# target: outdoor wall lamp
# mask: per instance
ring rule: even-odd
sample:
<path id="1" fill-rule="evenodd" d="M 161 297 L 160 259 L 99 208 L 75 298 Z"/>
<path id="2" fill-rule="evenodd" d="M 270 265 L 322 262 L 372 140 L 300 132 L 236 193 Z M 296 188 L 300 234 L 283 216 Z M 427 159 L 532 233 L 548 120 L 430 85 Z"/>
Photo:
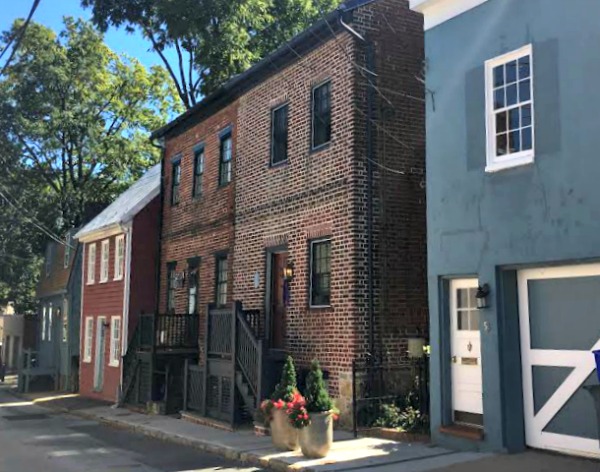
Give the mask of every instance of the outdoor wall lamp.
<path id="1" fill-rule="evenodd" d="M 289 261 L 288 261 L 284 269 L 284 277 L 285 281 L 289 283 L 293 280 L 294 274 L 294 267 L 293 262 Z"/>
<path id="2" fill-rule="evenodd" d="M 476 293 L 476 301 L 478 309 L 484 309 L 489 307 L 488 297 L 490 293 L 490 289 L 488 284 L 484 284 L 483 286 L 479 286 Z"/>

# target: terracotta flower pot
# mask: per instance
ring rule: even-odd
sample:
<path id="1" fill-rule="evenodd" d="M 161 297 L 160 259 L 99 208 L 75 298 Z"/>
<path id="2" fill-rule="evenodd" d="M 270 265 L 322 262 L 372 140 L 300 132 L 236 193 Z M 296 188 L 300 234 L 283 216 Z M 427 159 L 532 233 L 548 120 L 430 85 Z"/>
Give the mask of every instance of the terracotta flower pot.
<path id="1" fill-rule="evenodd" d="M 326 412 L 322 413 L 310 413 L 310 423 L 307 427 L 300 429 L 300 445 L 303 455 L 309 458 L 322 458 L 326 456 L 330 450 L 333 442 L 333 418 L 331 412 Z"/>
<path id="2" fill-rule="evenodd" d="M 293 427 L 289 422 L 288 417 L 284 410 L 273 409 L 272 419 L 270 423 L 272 442 L 276 449 L 293 451 L 299 449 L 298 430 Z"/>

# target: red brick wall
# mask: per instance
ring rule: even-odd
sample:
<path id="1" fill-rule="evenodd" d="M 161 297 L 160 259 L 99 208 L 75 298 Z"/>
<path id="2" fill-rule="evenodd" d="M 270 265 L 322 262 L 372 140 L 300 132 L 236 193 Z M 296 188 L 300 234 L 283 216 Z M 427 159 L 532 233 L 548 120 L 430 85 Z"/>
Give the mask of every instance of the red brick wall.
<path id="1" fill-rule="evenodd" d="M 109 260 L 109 275 L 107 283 L 100 283 L 101 240 L 95 241 L 96 248 L 95 284 L 87 285 L 88 253 L 91 242 L 85 244 L 83 267 L 84 278 L 83 283 L 83 297 L 81 327 L 81 340 L 80 344 L 82 352 L 80 366 L 80 393 L 84 396 L 111 401 L 116 401 L 118 388 L 120 383 L 121 371 L 120 367 L 109 366 L 110 334 L 110 327 L 105 328 L 105 349 L 103 354 L 104 364 L 104 379 L 102 391 L 95 391 L 93 387 L 94 377 L 97 328 L 97 317 L 104 316 L 109 324 L 111 316 L 123 316 L 124 289 L 125 285 L 124 279 L 119 281 L 114 281 L 115 235 L 109 238 L 110 243 Z M 86 317 L 94 317 L 93 341 L 92 346 L 92 358 L 90 363 L 84 361 L 85 337 L 85 329 Z"/>
<path id="2" fill-rule="evenodd" d="M 135 217 L 133 221 L 132 238 L 131 271 L 129 314 L 129 335 L 132 335 L 139 313 L 154 313 L 156 306 L 156 284 L 158 256 L 158 244 L 160 209 L 160 196 L 157 196 L 141 211 Z"/>
<path id="3" fill-rule="evenodd" d="M 233 275 L 231 270 L 234 232 L 233 227 L 235 179 L 235 168 L 237 161 L 237 103 L 232 103 L 217 113 L 183 132 L 166 140 L 163 217 L 160 291 L 159 296 L 161 313 L 166 311 L 167 272 L 166 265 L 170 262 L 177 262 L 176 272 L 187 270 L 187 259 L 200 256 L 198 310 L 200 318 L 201 340 L 204 327 L 206 304 L 214 302 L 215 284 L 215 252 L 229 251 L 229 293 L 228 300 L 231 301 Z M 219 186 L 220 132 L 230 125 L 232 126 L 233 150 L 233 181 L 224 186 Z M 192 198 L 194 156 L 193 149 L 198 143 L 205 143 L 205 159 L 202 197 Z M 181 165 L 180 204 L 171 206 L 171 183 L 172 159 L 179 154 L 182 156 Z M 184 288 L 175 290 L 176 312 L 185 314 L 188 310 L 187 283 Z"/>

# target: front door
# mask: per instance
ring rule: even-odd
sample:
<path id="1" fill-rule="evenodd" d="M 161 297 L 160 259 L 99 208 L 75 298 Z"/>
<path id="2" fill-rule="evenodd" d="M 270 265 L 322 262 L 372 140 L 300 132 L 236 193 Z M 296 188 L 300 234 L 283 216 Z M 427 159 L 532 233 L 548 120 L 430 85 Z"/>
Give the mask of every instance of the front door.
<path id="1" fill-rule="evenodd" d="M 285 349 L 286 327 L 286 293 L 287 289 L 284 274 L 284 270 L 286 266 L 288 256 L 287 252 L 280 252 L 271 254 L 271 289 L 270 304 L 271 326 L 271 347 L 274 349 Z"/>
<path id="2" fill-rule="evenodd" d="M 454 422 L 479 427 L 483 427 L 482 374 L 480 340 L 480 320 L 479 312 L 476 306 L 477 279 L 464 279 L 451 281 L 450 307 L 451 323 L 451 368 L 453 417 Z"/>
<path id="3" fill-rule="evenodd" d="M 106 321 L 105 317 L 99 317 L 97 320 L 96 339 L 95 354 L 94 388 L 97 391 L 101 391 L 103 387 L 104 357 L 105 351 L 105 329 L 104 325 Z"/>

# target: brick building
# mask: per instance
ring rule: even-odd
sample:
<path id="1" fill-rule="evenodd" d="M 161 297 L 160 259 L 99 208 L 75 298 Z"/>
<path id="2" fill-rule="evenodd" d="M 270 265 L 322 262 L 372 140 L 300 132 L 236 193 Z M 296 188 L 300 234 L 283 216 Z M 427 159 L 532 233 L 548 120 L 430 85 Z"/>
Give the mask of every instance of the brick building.
<path id="1" fill-rule="evenodd" d="M 145 313 L 153 313 L 156 305 L 156 265 L 158 253 L 160 166 L 156 165 L 89 223 L 80 230 L 75 236 L 84 247 L 83 256 L 83 282 L 81 318 L 81 336 L 80 391 L 83 396 L 110 401 L 118 401 L 122 386 L 122 353 L 126 352 L 131 334 L 137 326 L 139 316 Z"/>
<path id="2" fill-rule="evenodd" d="M 236 346 L 218 360 L 260 347 L 262 363 L 291 353 L 301 369 L 318 357 L 328 375 L 330 389 L 343 410 L 350 406 L 352 361 L 375 353 L 398 361 L 405 357 L 407 337 L 427 335 L 425 190 L 424 185 L 424 110 L 422 16 L 409 10 L 405 0 L 352 0 L 343 5 L 153 135 L 164 140 L 163 209 L 160 310 L 182 312 L 200 308 L 200 364 L 204 367 L 208 396 L 231 392 L 233 381 L 241 394 L 253 391 L 251 402 L 264 395 L 266 382 L 257 382 L 246 370 L 234 378 L 211 372 L 211 340 L 219 336 L 206 305 L 239 301 L 252 318 L 233 318 L 233 330 L 252 325 L 254 347 Z M 221 185 L 224 164 L 232 181 Z M 260 378 L 272 369 L 259 365 Z M 168 284 L 167 280 L 185 280 L 184 284 Z M 195 196 L 199 175 L 202 192 Z M 248 360 L 235 358 L 235 367 Z"/>

